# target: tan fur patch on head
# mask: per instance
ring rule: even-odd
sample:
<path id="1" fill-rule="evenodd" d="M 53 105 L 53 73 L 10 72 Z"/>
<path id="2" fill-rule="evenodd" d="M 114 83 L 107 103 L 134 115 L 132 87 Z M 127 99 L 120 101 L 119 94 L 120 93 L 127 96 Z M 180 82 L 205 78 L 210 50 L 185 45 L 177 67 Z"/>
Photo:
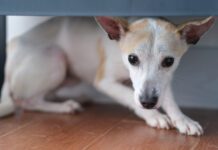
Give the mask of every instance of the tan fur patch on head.
<path id="1" fill-rule="evenodd" d="M 149 32 L 139 32 L 135 31 L 137 32 L 131 32 L 127 33 L 126 38 L 120 41 L 120 47 L 122 51 L 126 53 L 130 53 L 135 50 L 136 47 L 141 44 L 143 40 L 144 41 L 149 40 L 149 39 L 151 36 Z M 126 44 L 127 43 L 129 44 Z"/>
<path id="2" fill-rule="evenodd" d="M 175 32 L 177 28 L 176 27 L 176 26 L 169 22 L 161 19 L 158 19 L 156 20 L 157 26 L 163 26 L 161 27 L 166 28 L 164 29 L 170 32 Z"/>
<path id="3" fill-rule="evenodd" d="M 149 24 L 147 19 L 143 19 L 145 20 L 137 21 L 133 23 L 129 26 L 129 31 L 132 32 L 139 30 L 142 30 L 146 28 Z"/>
<path id="4" fill-rule="evenodd" d="M 142 30 L 148 28 L 150 24 L 149 23 L 148 19 L 142 19 L 144 20 L 140 20 L 133 23 L 129 26 L 129 31 L 132 32 L 139 30 Z M 155 19 L 155 21 L 157 25 L 157 26 L 161 26 L 167 30 L 170 31 L 175 32 L 177 28 L 176 27 L 175 25 L 167 21 L 160 19 L 156 18 L 158 19 Z"/>
<path id="5" fill-rule="evenodd" d="M 106 60 L 105 56 L 106 58 L 105 54 L 104 47 L 103 47 L 101 39 L 99 39 L 97 45 L 97 49 L 99 60 L 99 64 L 96 75 L 94 82 L 94 83 L 98 83 L 99 81 L 103 79 L 105 72 L 105 58 Z"/>
<path id="6" fill-rule="evenodd" d="M 148 26 L 148 22 L 147 19 L 142 19 L 144 20 L 141 20 L 134 22 L 133 23 L 129 25 L 129 30 L 126 34 L 125 38 L 120 41 L 119 45 L 122 51 L 126 53 L 131 53 L 140 43 L 144 38 L 144 40 L 150 36 L 148 32 L 145 32 L 145 30 Z"/>
<path id="7" fill-rule="evenodd" d="M 129 29 L 124 38 L 120 40 L 119 44 L 122 51 L 126 53 L 130 53 L 134 51 L 138 46 L 144 43 L 150 43 L 147 45 L 153 46 L 153 44 L 158 44 L 167 45 L 166 49 L 168 50 L 172 50 L 177 55 L 182 55 L 186 49 L 185 45 L 182 44 L 181 37 L 179 33 L 178 35 L 177 28 L 174 24 L 161 19 L 143 19 L 138 21 L 137 21 L 130 24 Z"/>

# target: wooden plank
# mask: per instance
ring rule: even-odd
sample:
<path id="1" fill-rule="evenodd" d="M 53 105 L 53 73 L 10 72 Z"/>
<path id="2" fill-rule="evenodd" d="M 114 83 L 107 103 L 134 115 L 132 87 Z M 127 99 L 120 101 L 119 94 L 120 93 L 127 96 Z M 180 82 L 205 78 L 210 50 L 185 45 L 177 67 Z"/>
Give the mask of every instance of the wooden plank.
<path id="1" fill-rule="evenodd" d="M 23 127 L 24 128 L 19 129 L 12 133 L 4 136 L 0 141 L 0 149 L 8 150 L 31 149 L 56 149 L 58 150 L 64 147 L 66 149 L 81 149 L 94 140 L 100 137 L 117 123 L 123 115 L 125 115 L 127 111 L 121 111 L 121 113 L 115 113 L 120 112 L 118 108 L 111 108 L 112 112 L 104 110 L 109 110 L 98 106 L 97 108 L 93 107 L 95 108 L 88 111 L 78 115 L 74 116 L 66 115 L 42 114 L 38 114 L 38 120 L 33 122 L 27 126 Z"/>
<path id="2" fill-rule="evenodd" d="M 121 149 L 129 150 L 127 149 L 134 150 L 160 150 L 158 149 L 165 150 L 174 150 L 178 149 L 181 150 L 194 149 L 198 150 L 213 149 L 218 149 L 218 133 L 217 129 L 218 123 L 218 119 L 215 117 L 218 111 L 211 111 L 207 110 L 207 111 L 196 110 L 186 111 L 187 114 L 200 121 L 205 129 L 205 135 L 201 137 L 194 137 L 182 135 L 177 132 L 178 131 L 172 130 L 169 131 L 165 130 L 160 130 L 151 128 L 145 125 L 143 121 L 138 121 L 129 116 L 118 124 L 107 134 L 98 141 L 94 143 L 87 148 L 89 150 L 93 150 L 100 149 L 104 146 L 104 150 L 110 150 L 113 146 L 113 150 L 123 150 Z"/>
<path id="3" fill-rule="evenodd" d="M 58 150 L 62 149 L 67 150 L 96 150 L 101 149 L 108 150 L 130 150 L 160 150 L 177 150 L 175 149 L 183 150 L 192 149 L 196 150 L 213 149 L 218 149 L 218 119 L 217 117 L 218 111 L 214 110 L 196 109 L 186 109 L 185 113 L 200 122 L 205 130 L 205 134 L 201 137 L 192 137 L 179 134 L 177 131 L 173 130 L 168 131 L 155 129 L 148 127 L 145 122 L 136 117 L 135 115 L 126 109 L 120 106 L 110 105 L 95 105 L 90 107 L 83 113 L 76 115 L 44 114 L 46 113 L 27 112 L 20 118 L 10 117 L 2 119 L 0 123 L 0 149 L 3 150 Z"/>

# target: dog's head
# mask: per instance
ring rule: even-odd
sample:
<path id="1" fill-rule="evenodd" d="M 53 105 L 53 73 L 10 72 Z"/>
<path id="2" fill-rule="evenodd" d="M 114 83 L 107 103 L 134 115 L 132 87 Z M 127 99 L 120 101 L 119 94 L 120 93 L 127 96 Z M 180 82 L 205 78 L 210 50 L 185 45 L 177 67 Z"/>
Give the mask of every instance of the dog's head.
<path id="1" fill-rule="evenodd" d="M 170 82 L 173 74 L 179 63 L 181 58 L 191 44 L 196 44 L 202 35 L 211 27 L 214 22 L 214 17 L 210 17 L 200 21 L 189 22 L 182 25 L 176 26 L 169 22 L 159 19 L 141 19 L 130 24 L 125 20 L 117 18 L 107 17 L 95 17 L 98 22 L 107 33 L 110 39 L 117 41 L 122 52 L 124 64 L 125 64 L 129 71 L 131 80 L 133 84 L 135 99 L 136 103 L 145 108 L 149 109 L 153 108 L 157 108 L 161 103 L 161 98 L 164 94 L 167 86 Z"/>

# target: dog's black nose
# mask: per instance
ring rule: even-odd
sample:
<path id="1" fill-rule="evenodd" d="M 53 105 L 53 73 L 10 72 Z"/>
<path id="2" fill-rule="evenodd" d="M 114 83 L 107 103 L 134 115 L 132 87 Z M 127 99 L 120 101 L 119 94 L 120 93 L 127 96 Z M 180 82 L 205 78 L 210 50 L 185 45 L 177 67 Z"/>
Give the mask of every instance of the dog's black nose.
<path id="1" fill-rule="evenodd" d="M 156 92 L 152 92 L 152 94 L 151 95 L 147 94 L 143 94 L 139 96 L 139 100 L 142 106 L 147 109 L 150 109 L 155 108 L 153 107 L 157 104 L 158 100 L 158 94 L 157 96 Z"/>

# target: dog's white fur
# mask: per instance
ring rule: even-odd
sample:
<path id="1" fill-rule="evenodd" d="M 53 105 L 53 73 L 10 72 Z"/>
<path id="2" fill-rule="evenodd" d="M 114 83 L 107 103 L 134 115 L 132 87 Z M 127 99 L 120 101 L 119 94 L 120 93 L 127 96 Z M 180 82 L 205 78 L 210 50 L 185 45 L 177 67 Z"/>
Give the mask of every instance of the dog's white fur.
<path id="1" fill-rule="evenodd" d="M 113 20 L 113 18 L 107 17 L 103 18 L 117 23 L 119 30 L 119 39 L 114 40 L 110 40 L 107 36 L 92 18 L 81 18 L 63 17 L 61 18 L 54 18 L 46 22 L 41 24 L 30 31 L 11 41 L 7 49 L 7 58 L 5 70 L 5 79 L 3 87 L 0 108 L 0 115 L 2 116 L 14 111 L 14 107 L 13 103 L 25 109 L 49 112 L 67 113 L 81 109 L 79 103 L 71 99 L 61 103 L 56 103 L 45 101 L 45 96 L 50 92 L 55 90 L 56 94 L 65 93 L 72 95 L 77 94 L 82 84 L 77 84 L 74 86 L 60 86 L 66 78 L 67 72 L 71 75 L 73 74 L 79 77 L 83 82 L 94 85 L 100 91 L 108 95 L 121 104 L 133 110 L 137 116 L 145 120 L 147 124 L 153 127 L 169 129 L 172 126 L 176 128 L 182 133 L 190 135 L 200 135 L 204 132 L 199 124 L 183 114 L 175 103 L 170 86 L 171 79 L 174 71 L 177 67 L 182 56 L 188 48 L 188 45 L 183 37 L 178 32 L 185 26 L 179 28 L 165 21 L 158 19 L 142 19 L 134 22 L 128 25 L 128 33 L 123 26 L 120 20 Z M 148 81 L 152 81 L 160 96 L 156 107 L 160 106 L 165 110 L 166 115 L 161 113 L 156 109 L 144 109 L 139 102 L 138 97 L 146 86 Z M 166 69 L 160 67 L 161 62 L 165 56 L 171 56 L 175 58 L 175 62 L 172 67 Z M 132 53 L 137 54 L 140 60 L 140 67 L 133 67 L 128 61 L 128 55 Z M 134 91 L 120 82 L 124 79 L 128 79 L 130 77 L 133 83 Z M 211 19 L 211 17 L 203 22 L 193 22 L 198 25 L 204 23 Z M 104 28 L 104 21 L 102 25 L 101 17 L 97 19 Z"/>

